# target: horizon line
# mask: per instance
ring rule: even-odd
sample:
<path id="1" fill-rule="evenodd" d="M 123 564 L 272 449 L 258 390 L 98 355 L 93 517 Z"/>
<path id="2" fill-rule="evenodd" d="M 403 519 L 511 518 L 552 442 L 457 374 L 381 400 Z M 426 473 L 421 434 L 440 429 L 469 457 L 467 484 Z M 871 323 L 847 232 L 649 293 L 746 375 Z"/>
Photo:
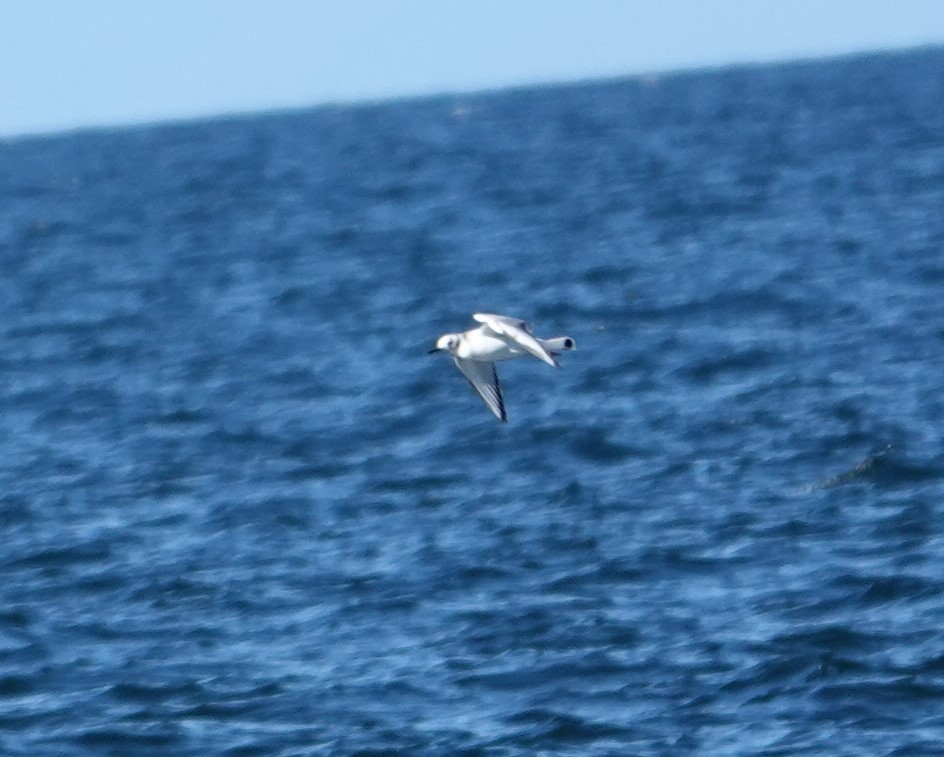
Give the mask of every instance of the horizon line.
<path id="1" fill-rule="evenodd" d="M 0 146 L 36 140 L 44 140 L 103 133 L 191 126 L 205 122 L 246 120 L 341 108 L 368 108 L 397 103 L 414 103 L 452 98 L 477 98 L 533 90 L 588 86 L 637 80 L 644 82 L 666 78 L 738 70 L 797 65 L 937 51 L 944 52 L 944 43 L 933 42 L 896 47 L 883 47 L 779 58 L 733 60 L 729 62 L 686 65 L 675 68 L 638 70 L 640 71 L 560 79 L 538 79 L 468 88 L 444 89 L 433 91 L 355 96 L 350 98 L 329 98 L 309 103 L 287 104 L 188 114 L 135 118 L 125 121 L 79 124 L 71 126 L 40 128 L 34 131 L 0 133 Z"/>

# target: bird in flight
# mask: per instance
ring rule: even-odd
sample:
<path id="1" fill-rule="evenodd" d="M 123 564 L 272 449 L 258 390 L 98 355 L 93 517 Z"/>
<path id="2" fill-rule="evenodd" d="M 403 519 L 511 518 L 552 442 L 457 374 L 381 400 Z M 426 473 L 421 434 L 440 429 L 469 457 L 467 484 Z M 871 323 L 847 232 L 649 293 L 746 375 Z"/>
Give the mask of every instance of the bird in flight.
<path id="1" fill-rule="evenodd" d="M 559 367 L 556 357 L 564 350 L 575 350 L 575 340 L 567 336 L 544 339 L 533 336 L 530 324 L 518 318 L 485 313 L 475 313 L 472 318 L 481 326 L 459 333 L 448 333 L 440 336 L 430 353 L 445 351 L 451 355 L 456 365 L 495 416 L 503 422 L 508 421 L 495 364 L 496 361 L 512 359 L 531 355 L 554 367 Z"/>

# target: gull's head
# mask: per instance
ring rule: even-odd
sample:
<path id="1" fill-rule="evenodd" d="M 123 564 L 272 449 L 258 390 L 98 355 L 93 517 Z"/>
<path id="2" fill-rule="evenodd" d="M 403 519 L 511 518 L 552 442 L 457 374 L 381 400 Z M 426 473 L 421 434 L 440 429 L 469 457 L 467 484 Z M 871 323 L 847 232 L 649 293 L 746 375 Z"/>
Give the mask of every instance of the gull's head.
<path id="1" fill-rule="evenodd" d="M 459 342 L 459 334 L 444 334 L 437 340 L 435 348 L 429 351 L 431 353 L 442 351 L 447 351 L 453 354 L 458 346 Z"/>

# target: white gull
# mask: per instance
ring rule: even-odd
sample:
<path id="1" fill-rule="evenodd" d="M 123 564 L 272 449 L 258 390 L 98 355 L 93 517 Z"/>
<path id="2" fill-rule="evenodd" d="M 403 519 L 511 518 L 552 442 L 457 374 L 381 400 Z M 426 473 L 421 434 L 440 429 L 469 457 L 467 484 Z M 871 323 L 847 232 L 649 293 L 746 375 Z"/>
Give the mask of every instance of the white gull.
<path id="1" fill-rule="evenodd" d="M 496 417 L 507 423 L 507 416 L 495 365 L 495 361 L 512 359 L 531 355 L 554 367 L 560 367 L 555 357 L 562 351 L 575 349 L 575 340 L 566 336 L 544 339 L 533 336 L 530 324 L 518 318 L 485 313 L 475 313 L 473 319 L 483 325 L 460 333 L 448 333 L 440 336 L 430 353 L 445 351 L 451 354 L 456 365 Z"/>

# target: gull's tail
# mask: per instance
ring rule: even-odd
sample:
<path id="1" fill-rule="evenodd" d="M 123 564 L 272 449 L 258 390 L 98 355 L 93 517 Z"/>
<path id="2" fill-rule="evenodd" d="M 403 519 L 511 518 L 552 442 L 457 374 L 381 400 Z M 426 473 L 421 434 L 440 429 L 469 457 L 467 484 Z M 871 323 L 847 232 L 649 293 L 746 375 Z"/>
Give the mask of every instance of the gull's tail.
<path id="1" fill-rule="evenodd" d="M 576 350 L 576 344 L 573 338 L 565 336 L 546 339 L 536 339 L 541 345 L 546 350 L 553 355 L 559 355 L 563 350 Z"/>

